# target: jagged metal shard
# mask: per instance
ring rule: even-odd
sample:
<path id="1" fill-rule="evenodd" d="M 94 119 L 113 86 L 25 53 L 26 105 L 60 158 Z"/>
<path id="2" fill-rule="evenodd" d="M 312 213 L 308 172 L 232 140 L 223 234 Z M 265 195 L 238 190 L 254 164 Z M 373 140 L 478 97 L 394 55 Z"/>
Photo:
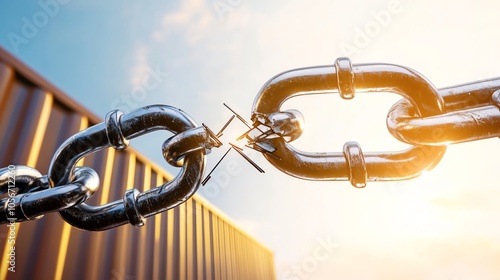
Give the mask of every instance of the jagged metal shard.
<path id="1" fill-rule="evenodd" d="M 232 147 L 237 152 L 244 158 L 253 166 L 261 173 L 265 173 L 265 171 L 261 168 L 245 154 L 243 153 L 243 149 L 231 143 L 229 143 Z"/>
<path id="2" fill-rule="evenodd" d="M 231 117 L 224 125 L 218 133 L 212 136 L 218 139 L 223 135 L 223 131 L 227 128 L 235 117 L 237 118 L 250 129 L 241 136 L 236 139 L 237 141 L 246 138 L 248 142 L 245 146 L 249 148 L 253 149 L 259 152 L 268 154 L 272 155 L 272 153 L 277 150 L 272 143 L 267 139 L 271 134 L 275 134 L 270 128 L 264 125 L 259 123 L 256 125 L 251 126 L 246 120 L 227 105 L 224 103 L 222 104 L 234 114 Z M 202 182 L 203 187 L 211 178 L 211 175 L 220 164 L 230 151 L 233 149 L 239 154 L 255 168 L 261 173 L 265 173 L 266 172 L 244 153 L 242 148 L 232 143 L 229 143 L 230 147 L 212 169 L 207 176 Z M 263 126 L 264 131 L 258 126 Z"/>

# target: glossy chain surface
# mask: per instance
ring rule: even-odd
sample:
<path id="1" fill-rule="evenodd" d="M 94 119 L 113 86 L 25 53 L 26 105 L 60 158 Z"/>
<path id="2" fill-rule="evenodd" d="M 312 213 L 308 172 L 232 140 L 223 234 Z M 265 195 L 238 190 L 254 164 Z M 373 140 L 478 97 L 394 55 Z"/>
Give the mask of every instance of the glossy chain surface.
<path id="1" fill-rule="evenodd" d="M 129 223 L 136 226 L 143 226 L 146 218 L 177 206 L 191 197 L 202 183 L 205 164 L 205 155 L 212 149 L 222 145 L 218 138 L 235 116 L 244 122 L 250 129 L 239 138 L 245 138 L 247 142 L 245 146 L 261 152 L 268 161 L 281 171 L 292 176 L 309 180 L 349 180 L 354 187 L 365 187 L 368 181 L 390 181 L 410 179 L 437 165 L 446 151 L 446 145 L 479 140 L 500 136 L 500 78 L 481 81 L 445 88 L 437 89 L 423 76 L 410 68 L 388 64 L 352 64 L 348 58 L 338 58 L 334 65 L 296 69 L 279 74 L 267 82 L 258 93 L 252 108 L 252 124 L 248 123 L 232 110 L 233 116 L 219 133 L 215 134 L 205 125 L 199 126 L 182 110 L 166 105 L 152 105 L 124 114 L 116 110 L 109 113 L 104 122 L 86 129 L 67 139 L 54 154 L 47 175 L 43 176 L 35 169 L 25 166 L 11 166 L 0 169 L 0 192 L 1 196 L 0 223 L 18 222 L 38 219 L 47 213 L 59 211 L 63 219 L 75 227 L 87 230 L 104 230 Z M 354 99 L 356 94 L 376 94 L 376 92 L 391 92 L 404 97 L 389 109 L 386 121 L 389 132 L 397 139 L 412 146 L 407 150 L 384 152 L 367 152 L 355 141 L 346 142 L 341 152 L 306 152 L 297 150 L 290 143 L 302 135 L 303 125 L 302 114 L 296 110 L 281 111 L 280 107 L 289 98 L 309 94 L 338 94 L 345 99 Z M 131 140 L 155 130 L 166 130 L 175 134 L 164 142 L 162 149 L 164 158 L 168 163 L 181 169 L 178 175 L 171 181 L 143 193 L 136 189 L 126 191 L 123 199 L 100 206 L 90 206 L 83 203 L 99 189 L 99 175 L 89 167 L 75 167 L 78 160 L 92 153 L 106 148 L 125 149 Z M 264 172 L 244 154 L 242 149 L 230 143 L 230 149 L 234 149 L 254 165 L 259 171 Z"/>
<path id="2" fill-rule="evenodd" d="M 339 58 L 334 65 L 297 69 L 285 72 L 274 77 L 263 86 L 253 103 L 252 118 L 254 125 L 266 122 L 272 114 L 280 111 L 280 106 L 288 99 L 300 95 L 338 93 L 343 99 L 353 99 L 357 93 L 366 94 L 376 94 L 376 92 L 391 92 L 401 95 L 403 99 L 390 108 L 387 118 L 387 128 L 392 135 L 399 140 L 412 145 L 408 150 L 392 152 L 364 152 L 357 142 L 349 142 L 345 144 L 342 152 L 332 153 L 298 151 L 283 137 L 259 140 L 275 147 L 276 152 L 263 154 L 278 169 L 292 176 L 312 180 L 349 180 L 355 187 L 364 187 L 368 181 L 388 181 L 408 179 L 418 176 L 424 171 L 432 169 L 440 160 L 444 154 L 447 144 L 467 142 L 500 136 L 500 79 L 485 80 L 437 90 L 423 75 L 407 67 L 387 64 L 366 64 L 352 65 L 348 58 Z"/>

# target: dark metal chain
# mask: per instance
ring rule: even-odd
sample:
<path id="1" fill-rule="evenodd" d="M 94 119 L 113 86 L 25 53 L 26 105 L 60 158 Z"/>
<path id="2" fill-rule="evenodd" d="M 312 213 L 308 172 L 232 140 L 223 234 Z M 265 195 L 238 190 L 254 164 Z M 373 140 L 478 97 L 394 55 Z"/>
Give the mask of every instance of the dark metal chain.
<path id="1" fill-rule="evenodd" d="M 312 180 L 349 180 L 355 187 L 364 187 L 368 181 L 388 181 L 409 179 L 418 176 L 425 170 L 432 169 L 440 160 L 445 152 L 447 144 L 467 142 L 500 136 L 500 120 L 499 101 L 500 79 L 486 80 L 437 90 L 424 76 L 409 68 L 387 64 L 364 64 L 354 65 L 346 58 L 339 58 L 333 66 L 310 67 L 288 71 L 274 77 L 263 86 L 253 104 L 252 117 L 253 127 L 283 135 L 301 135 L 301 127 L 297 125 L 288 127 L 287 133 L 276 132 L 274 115 L 278 113 L 283 102 L 292 97 L 307 94 L 339 93 L 343 99 L 352 99 L 358 92 L 392 92 L 405 97 L 391 108 L 387 117 L 387 126 L 391 134 L 398 139 L 413 146 L 407 150 L 392 152 L 363 152 L 358 142 L 349 142 L 345 144 L 342 153 L 313 153 L 296 150 L 284 137 L 251 137 L 249 145 L 259 150 L 266 146 L 264 154 L 268 161 L 280 170 L 292 176 Z M 301 123 L 292 119 L 287 123 Z"/>
<path id="2" fill-rule="evenodd" d="M 65 221 L 78 228 L 96 231 L 109 229 L 128 223 L 137 226 L 143 226 L 146 218 L 172 208 L 188 200 L 196 191 L 201 183 L 205 164 L 205 156 L 211 149 L 222 144 L 206 126 L 197 127 L 194 120 L 181 110 L 167 105 L 152 105 L 124 114 L 116 110 L 109 113 L 105 118 L 105 122 L 95 125 L 80 132 L 67 139 L 58 149 L 52 159 L 47 176 L 43 176 L 37 171 L 31 168 L 22 166 L 0 169 L 0 189 L 4 194 L 9 192 L 9 186 L 15 186 L 16 190 L 2 200 L 4 206 L 0 208 L 0 223 L 6 223 L 13 220 L 17 222 L 34 219 L 45 213 L 58 211 Z M 90 168 L 76 167 L 76 163 L 82 158 L 97 151 L 110 147 L 120 150 L 127 147 L 130 140 L 155 130 L 166 130 L 176 134 L 164 143 L 163 154 L 168 163 L 181 169 L 178 175 L 172 180 L 160 186 L 142 193 L 137 188 L 126 191 L 123 199 L 100 206 L 89 206 L 83 202 L 97 190 L 99 183 L 99 176 Z M 41 184 L 31 183 L 41 181 Z"/>
<path id="3" fill-rule="evenodd" d="M 74 179 L 67 183 L 56 188 L 51 189 L 46 176 L 42 176 L 37 170 L 26 166 L 11 166 L 0 169 L 0 194 L 7 194 L 7 196 L 0 201 L 0 217 L 0 223 L 19 222 L 38 219 L 47 213 L 58 211 L 74 206 L 83 202 L 91 196 L 98 190 L 99 184 L 99 178 L 96 172 L 90 168 L 86 167 L 76 167 L 74 174 Z"/>
<path id="4" fill-rule="evenodd" d="M 80 132 L 65 141 L 56 152 L 50 164 L 48 175 L 43 176 L 34 168 L 23 166 L 10 166 L 0 170 L 0 193 L 3 197 L 0 208 L 0 223 L 16 222 L 38 219 L 46 213 L 59 211 L 63 219 L 72 225 L 87 230 L 104 230 L 128 223 L 137 226 L 143 226 L 146 218 L 172 208 L 186 201 L 210 178 L 210 174 L 202 181 L 205 163 L 205 155 L 212 149 L 222 145 L 219 139 L 225 129 L 236 116 L 249 128 L 239 139 L 246 139 L 246 146 L 262 153 L 269 162 L 284 173 L 303 179 L 316 180 L 349 180 L 353 186 L 364 187 L 368 181 L 389 181 L 411 179 L 436 166 L 446 152 L 446 145 L 479 140 L 500 136 L 500 79 L 485 80 L 441 89 L 437 89 L 419 73 L 407 67 L 387 64 L 364 64 L 354 65 L 346 58 L 338 58 L 333 66 L 310 67 L 288 71 L 275 76 L 263 86 L 253 104 L 251 124 L 246 122 L 241 116 L 224 104 L 234 115 L 216 135 L 206 125 L 199 126 L 184 112 L 174 107 L 163 105 L 147 106 L 127 114 L 116 111 L 110 112 L 103 122 Z M 299 151 L 289 143 L 301 136 L 303 129 L 303 115 L 297 110 L 280 111 L 280 106 L 289 98 L 306 94 L 338 93 L 343 99 L 353 99 L 358 92 L 383 92 L 399 93 L 403 98 L 390 109 L 387 118 L 387 128 L 395 138 L 413 146 L 406 150 L 389 152 L 363 152 L 360 145 L 353 141 L 345 143 L 342 152 L 332 153 Z M 165 141 L 162 148 L 164 159 L 173 166 L 182 167 L 179 173 L 172 181 L 142 193 L 136 189 L 126 191 L 123 199 L 100 206 L 89 206 L 83 202 L 98 190 L 99 178 L 95 171 L 87 167 L 75 167 L 79 159 L 104 148 L 126 149 L 131 139 L 159 129 L 171 131 L 175 135 Z M 233 148 L 261 172 L 261 168 L 245 155 L 242 148 L 230 143 L 230 147 L 224 156 Z"/>

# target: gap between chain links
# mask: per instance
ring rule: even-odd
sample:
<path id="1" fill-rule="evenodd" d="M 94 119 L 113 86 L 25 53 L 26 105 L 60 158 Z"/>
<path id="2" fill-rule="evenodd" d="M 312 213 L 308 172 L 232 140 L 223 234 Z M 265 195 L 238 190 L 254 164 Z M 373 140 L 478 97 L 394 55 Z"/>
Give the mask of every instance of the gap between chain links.
<path id="1" fill-rule="evenodd" d="M 253 104 L 251 125 L 226 105 L 234 114 L 219 133 L 215 134 L 205 125 L 199 126 L 182 110 L 166 105 L 147 106 L 126 114 L 116 110 L 109 113 L 103 122 L 80 132 L 66 140 L 55 153 L 50 165 L 48 175 L 43 176 L 35 169 L 25 166 L 11 166 L 0 169 L 0 195 L 5 196 L 0 201 L 0 224 L 13 221 L 18 222 L 38 219 L 46 213 L 59 211 L 63 219 L 72 225 L 87 230 L 105 230 L 128 223 L 137 226 L 144 226 L 145 218 L 170 209 L 184 202 L 194 194 L 200 185 L 210 179 L 210 175 L 202 182 L 205 163 L 205 155 L 222 144 L 218 138 L 236 115 L 250 129 L 238 139 L 246 138 L 248 147 L 261 152 L 268 161 L 284 173 L 303 179 L 314 180 L 349 180 L 354 187 L 364 187 L 368 181 L 388 181 L 414 178 L 424 171 L 432 169 L 443 157 L 447 144 L 467 142 L 500 136 L 500 79 L 485 80 L 441 89 L 437 89 L 423 76 L 410 68 L 388 64 L 363 64 L 353 65 L 348 58 L 338 58 L 334 65 L 304 68 L 287 71 L 272 78 L 262 87 Z M 309 152 L 299 151 L 289 144 L 303 133 L 303 115 L 297 110 L 280 111 L 281 106 L 288 98 L 308 94 L 339 93 L 343 99 L 353 99 L 358 92 L 392 92 L 400 95 L 404 98 L 392 106 L 386 120 L 388 129 L 395 138 L 413 146 L 407 150 L 392 152 L 363 152 L 359 143 L 352 141 L 345 143 L 341 153 Z M 100 206 L 89 206 L 83 202 L 94 194 L 99 186 L 99 175 L 89 167 L 76 167 L 76 162 L 85 156 L 106 148 L 125 149 L 131 139 L 159 129 L 171 131 L 174 135 L 165 141 L 162 148 L 164 158 L 172 166 L 181 167 L 179 174 L 171 181 L 143 193 L 136 189 L 126 190 L 123 200 Z M 260 168 L 243 153 L 242 149 L 230 143 L 232 147 L 262 173 Z"/>

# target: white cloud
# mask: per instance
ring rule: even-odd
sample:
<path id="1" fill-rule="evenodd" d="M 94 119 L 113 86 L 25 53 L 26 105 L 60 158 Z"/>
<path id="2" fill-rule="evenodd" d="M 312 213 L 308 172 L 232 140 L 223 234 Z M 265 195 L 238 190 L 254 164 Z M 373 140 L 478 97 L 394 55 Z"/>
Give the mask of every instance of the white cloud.
<path id="1" fill-rule="evenodd" d="M 148 63 L 148 57 L 149 49 L 145 46 L 141 44 L 139 44 L 135 49 L 133 54 L 134 60 L 134 65 L 131 69 L 131 81 L 132 87 L 139 86 L 140 86 L 143 79 L 148 73 L 147 72 L 149 66 Z"/>
<path id="2" fill-rule="evenodd" d="M 210 29 L 216 21 L 216 18 L 211 6 L 209 6 L 207 1 L 203 0 L 189 0 L 183 2 L 177 11 L 169 12 L 163 16 L 160 29 L 153 31 L 152 35 L 152 39 L 156 41 L 164 41 L 169 36 L 174 33 L 180 33 L 187 45 L 192 46 L 210 35 Z"/>
<path id="3" fill-rule="evenodd" d="M 262 25 L 247 5 L 241 4 L 233 6 L 226 4 L 227 9 L 222 11 L 217 9 L 215 4 L 222 1 L 218 1 L 196 0 L 188 0 L 182 2 L 177 10 L 167 12 L 162 18 L 159 29 L 154 30 L 151 34 L 152 40 L 156 42 L 163 42 L 176 35 L 180 36 L 183 42 L 186 46 L 196 48 L 200 46 L 200 43 L 206 39 L 212 38 L 216 35 L 220 35 L 232 37 L 233 32 L 241 32 L 242 28 L 248 27 L 253 22 L 262 28 Z M 229 46 L 234 38 L 227 42 Z M 237 51 L 237 48 L 232 49 Z"/>

